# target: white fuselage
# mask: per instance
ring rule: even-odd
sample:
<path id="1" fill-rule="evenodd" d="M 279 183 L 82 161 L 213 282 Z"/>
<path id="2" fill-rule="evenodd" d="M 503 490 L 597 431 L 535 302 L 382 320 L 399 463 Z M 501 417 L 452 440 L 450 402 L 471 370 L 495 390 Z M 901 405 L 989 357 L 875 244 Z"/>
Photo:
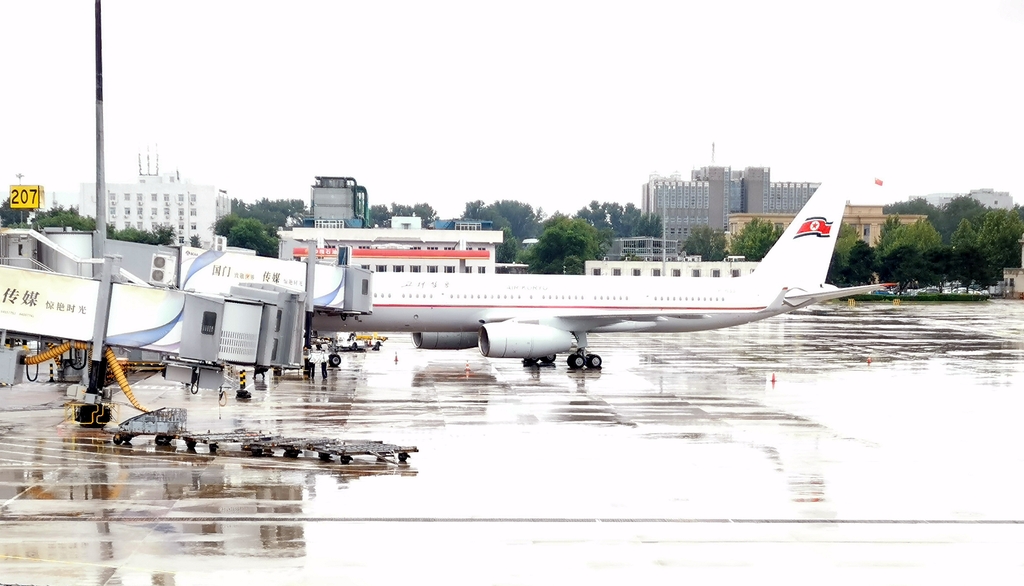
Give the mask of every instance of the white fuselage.
<path id="1" fill-rule="evenodd" d="M 714 329 L 763 319 L 793 309 L 787 306 L 773 305 L 783 288 L 767 286 L 753 277 L 694 278 L 682 277 L 605 277 L 549 275 L 406 274 L 377 273 L 373 281 L 373 314 L 342 320 L 339 316 L 317 315 L 312 326 L 320 332 L 351 331 L 428 332 L 475 332 L 484 323 L 513 319 L 555 326 L 591 322 L 595 327 L 582 327 L 583 331 L 598 332 L 630 331 L 681 332 Z"/>

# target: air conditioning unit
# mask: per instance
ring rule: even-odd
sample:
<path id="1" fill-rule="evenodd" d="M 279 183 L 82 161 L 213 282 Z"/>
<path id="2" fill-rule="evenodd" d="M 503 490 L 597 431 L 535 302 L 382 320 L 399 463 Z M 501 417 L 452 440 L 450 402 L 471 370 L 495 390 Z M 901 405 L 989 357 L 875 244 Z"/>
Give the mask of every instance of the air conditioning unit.
<path id="1" fill-rule="evenodd" d="M 166 254 L 153 254 L 152 259 L 149 279 L 149 283 L 158 286 L 173 286 L 176 282 L 177 259 L 172 255 Z"/>

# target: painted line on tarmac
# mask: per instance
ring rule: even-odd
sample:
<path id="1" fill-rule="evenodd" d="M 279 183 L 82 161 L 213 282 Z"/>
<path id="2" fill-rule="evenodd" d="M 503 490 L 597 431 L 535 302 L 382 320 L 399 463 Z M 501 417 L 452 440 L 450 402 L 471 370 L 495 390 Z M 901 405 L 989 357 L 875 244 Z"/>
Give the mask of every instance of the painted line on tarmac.
<path id="1" fill-rule="evenodd" d="M 74 516 L 0 515 L 0 522 L 101 522 L 140 523 L 210 523 L 214 522 L 291 523 L 324 522 L 355 523 L 379 522 L 386 523 L 455 523 L 460 524 L 483 523 L 603 523 L 719 524 L 812 525 L 1024 525 L 1024 519 L 999 519 L 977 520 L 949 519 L 765 519 L 697 518 L 604 518 L 590 517 L 566 518 L 540 517 L 536 518 L 510 517 L 365 517 L 230 516 L 147 517 L 131 516 Z"/>

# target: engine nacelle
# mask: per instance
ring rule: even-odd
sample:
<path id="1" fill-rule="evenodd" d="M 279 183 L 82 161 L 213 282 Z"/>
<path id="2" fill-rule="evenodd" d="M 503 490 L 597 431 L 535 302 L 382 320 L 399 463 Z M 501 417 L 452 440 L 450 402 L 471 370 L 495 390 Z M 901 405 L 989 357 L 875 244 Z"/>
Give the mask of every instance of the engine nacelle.
<path id="1" fill-rule="evenodd" d="M 478 336 L 476 332 L 428 332 L 422 333 L 418 332 L 413 334 L 413 341 L 416 348 L 427 349 L 434 349 L 455 350 L 472 348 L 478 345 Z"/>
<path id="2" fill-rule="evenodd" d="M 488 357 L 509 358 L 538 358 L 569 351 L 576 340 L 570 332 L 548 326 L 510 322 L 498 322 L 484 325 L 479 330 L 479 347 L 481 354 Z"/>

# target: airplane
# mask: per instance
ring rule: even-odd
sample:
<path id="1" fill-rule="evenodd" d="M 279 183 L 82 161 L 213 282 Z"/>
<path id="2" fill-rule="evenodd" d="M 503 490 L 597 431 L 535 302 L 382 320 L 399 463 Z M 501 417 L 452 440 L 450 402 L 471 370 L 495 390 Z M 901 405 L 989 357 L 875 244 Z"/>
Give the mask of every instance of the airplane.
<path id="1" fill-rule="evenodd" d="M 569 352 L 566 361 L 570 369 L 602 368 L 601 356 L 587 352 L 589 334 L 628 332 L 690 332 L 723 328 L 765 319 L 816 303 L 880 289 L 883 284 L 840 288 L 824 283 L 842 221 L 846 202 L 823 186 L 816 191 L 752 274 L 733 278 L 610 277 L 551 275 L 377 273 L 373 282 L 373 311 L 370 315 L 346 317 L 315 313 L 312 327 L 319 332 L 366 331 L 412 332 L 417 349 L 465 349 L 477 346 L 484 357 L 522 358 L 524 365 L 555 362 L 557 353 Z"/>

